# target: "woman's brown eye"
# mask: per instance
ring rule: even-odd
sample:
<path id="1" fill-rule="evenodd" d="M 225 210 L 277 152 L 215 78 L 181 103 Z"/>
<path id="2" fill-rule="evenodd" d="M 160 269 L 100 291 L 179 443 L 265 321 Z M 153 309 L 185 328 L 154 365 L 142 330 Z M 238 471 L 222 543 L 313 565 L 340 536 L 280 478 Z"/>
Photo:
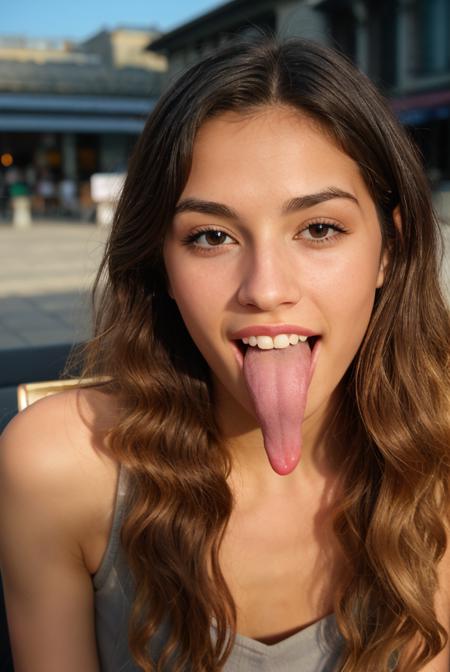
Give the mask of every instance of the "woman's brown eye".
<path id="1" fill-rule="evenodd" d="M 316 239 L 325 237 L 331 227 L 327 224 L 313 224 L 308 227 L 311 236 Z"/>
<path id="2" fill-rule="evenodd" d="M 211 231 L 205 232 L 203 235 L 205 236 L 205 240 L 210 244 L 214 246 L 218 245 L 225 239 L 227 234 L 223 233 L 225 232 L 212 230 Z"/>

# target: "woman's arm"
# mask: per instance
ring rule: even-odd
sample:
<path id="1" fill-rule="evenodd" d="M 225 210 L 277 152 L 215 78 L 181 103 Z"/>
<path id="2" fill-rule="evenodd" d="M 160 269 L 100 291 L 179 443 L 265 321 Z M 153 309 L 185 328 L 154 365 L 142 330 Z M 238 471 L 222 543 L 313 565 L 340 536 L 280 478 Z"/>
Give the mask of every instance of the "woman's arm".
<path id="1" fill-rule="evenodd" d="M 13 657 L 16 672 L 99 672 L 99 666 L 95 639 L 93 593 L 90 576 L 84 564 L 80 542 L 83 526 L 83 498 L 80 494 L 80 480 L 83 476 L 83 461 L 64 430 L 65 426 L 58 417 L 52 417 L 56 402 L 48 403 L 44 399 L 20 414 L 8 425 L 0 440 L 0 562 Z"/>

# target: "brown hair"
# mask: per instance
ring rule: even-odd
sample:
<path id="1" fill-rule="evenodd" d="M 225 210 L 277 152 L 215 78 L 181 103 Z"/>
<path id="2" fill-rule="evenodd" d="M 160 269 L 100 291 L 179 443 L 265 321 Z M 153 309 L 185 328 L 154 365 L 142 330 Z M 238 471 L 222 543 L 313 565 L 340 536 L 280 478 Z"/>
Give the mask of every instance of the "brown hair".
<path id="1" fill-rule="evenodd" d="M 445 552 L 449 478 L 448 351 L 449 317 L 438 282 L 438 225 L 417 151 L 371 82 L 340 54 L 307 40 L 265 38 L 255 42 L 234 42 L 191 67 L 164 93 L 151 114 L 131 159 L 126 181 L 94 289 L 95 334 L 82 353 L 85 376 L 108 376 L 105 389 L 118 396 L 121 412 L 109 436 L 111 453 L 128 471 L 130 480 L 128 508 L 121 539 L 136 586 L 128 644 L 137 665 L 146 672 L 165 669 L 171 661 L 176 672 L 190 665 L 195 672 L 220 670 L 231 651 L 236 624 L 235 606 L 218 564 L 218 552 L 234 502 L 226 479 L 232 466 L 215 422 L 209 369 L 186 329 L 174 301 L 168 299 L 162 253 L 164 237 L 190 170 L 193 142 L 203 121 L 228 109 L 243 113 L 272 104 L 289 105 L 316 120 L 357 164 L 377 207 L 384 241 L 391 255 L 383 288 L 378 290 L 371 320 L 362 345 L 341 382 L 342 397 L 337 420 L 346 449 L 340 466 L 346 490 L 333 524 L 348 561 L 348 573 L 335 593 L 335 615 L 345 642 L 341 672 L 385 672 L 408 642 L 419 643 L 407 672 L 416 672 L 442 649 L 448 636 L 435 615 L 433 600 L 437 587 L 437 564 Z M 166 618 L 170 624 L 170 636 L 158 661 L 151 661 L 146 646 Z M 402 217 L 401 232 L 394 226 L 392 212 L 397 205 Z M 217 641 L 210 640 L 211 617 L 217 622 Z"/>

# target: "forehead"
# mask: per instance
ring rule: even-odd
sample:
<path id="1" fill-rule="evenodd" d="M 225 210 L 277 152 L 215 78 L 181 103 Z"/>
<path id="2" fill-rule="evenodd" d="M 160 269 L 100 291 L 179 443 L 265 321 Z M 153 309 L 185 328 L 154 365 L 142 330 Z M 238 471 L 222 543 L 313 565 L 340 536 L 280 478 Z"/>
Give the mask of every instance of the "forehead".
<path id="1" fill-rule="evenodd" d="M 256 110 L 244 115 L 234 112 L 226 112 L 205 122 L 199 130 L 195 140 L 191 170 L 183 195 L 209 196 L 228 201 L 234 195 L 239 193 L 244 199 L 263 190 L 266 196 L 285 198 L 288 194 L 308 193 L 332 185 L 367 193 L 358 165 L 338 146 L 329 133 L 315 121 L 298 111 L 291 108 L 274 106 Z"/>

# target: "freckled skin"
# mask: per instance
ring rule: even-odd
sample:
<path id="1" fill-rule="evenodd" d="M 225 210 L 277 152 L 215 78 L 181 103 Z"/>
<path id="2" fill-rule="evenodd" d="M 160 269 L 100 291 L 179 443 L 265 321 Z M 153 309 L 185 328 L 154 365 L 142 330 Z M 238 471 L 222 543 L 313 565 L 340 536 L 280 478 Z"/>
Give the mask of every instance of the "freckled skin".
<path id="1" fill-rule="evenodd" d="M 229 341 L 230 333 L 249 325 L 289 323 L 301 325 L 322 335 L 319 356 L 309 390 L 303 429 L 307 435 L 309 425 L 318 426 L 332 394 L 355 355 L 363 338 L 372 312 L 376 288 L 382 285 L 385 260 L 382 250 L 381 233 L 375 207 L 355 162 L 338 148 L 319 127 L 295 111 L 272 106 L 247 117 L 228 112 L 203 124 L 195 141 L 191 173 L 180 199 L 195 198 L 223 203 L 239 213 L 240 222 L 194 212 L 176 214 L 164 245 L 164 259 L 169 280 L 169 293 L 176 302 L 189 332 L 212 370 L 217 408 L 227 436 L 240 434 L 236 427 L 257 427 L 241 370 Z M 349 199 L 335 198 L 307 209 L 283 215 L 281 205 L 293 197 L 322 191 L 335 186 L 354 195 L 359 205 Z M 182 239 L 199 228 L 211 226 L 228 234 L 220 246 L 212 247 L 216 239 L 203 236 L 197 243 L 213 250 L 208 254 L 182 244 Z M 326 243 L 313 243 L 305 227 L 318 221 L 342 226 L 347 232 L 334 236 L 331 228 Z"/>

